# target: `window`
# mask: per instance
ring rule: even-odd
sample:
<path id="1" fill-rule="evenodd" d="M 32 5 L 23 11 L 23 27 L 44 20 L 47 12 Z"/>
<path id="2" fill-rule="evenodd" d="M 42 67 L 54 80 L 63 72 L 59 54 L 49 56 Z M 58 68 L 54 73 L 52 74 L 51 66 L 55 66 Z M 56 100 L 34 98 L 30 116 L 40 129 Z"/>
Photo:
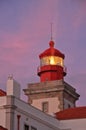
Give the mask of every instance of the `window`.
<path id="1" fill-rule="evenodd" d="M 37 130 L 37 128 L 36 128 L 32 126 L 31 125 L 31 130 Z"/>
<path id="2" fill-rule="evenodd" d="M 43 102 L 42 105 L 42 111 L 46 113 L 48 112 L 48 102 Z"/>
<path id="3" fill-rule="evenodd" d="M 24 130 L 29 130 L 29 126 L 25 124 L 24 126 Z"/>

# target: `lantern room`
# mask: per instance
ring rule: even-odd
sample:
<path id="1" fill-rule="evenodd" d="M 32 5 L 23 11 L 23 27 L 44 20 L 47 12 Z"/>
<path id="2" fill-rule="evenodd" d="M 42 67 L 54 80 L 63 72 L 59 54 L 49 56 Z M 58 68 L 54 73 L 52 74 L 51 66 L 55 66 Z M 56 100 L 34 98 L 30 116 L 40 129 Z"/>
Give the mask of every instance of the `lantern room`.
<path id="1" fill-rule="evenodd" d="M 40 59 L 40 64 L 41 66 L 48 65 L 57 65 L 64 66 L 63 59 L 61 57 L 55 56 L 45 56 L 47 57 L 42 57 L 44 58 Z"/>
<path id="2" fill-rule="evenodd" d="M 49 43 L 49 48 L 39 55 L 40 61 L 40 67 L 39 65 L 37 73 L 39 77 L 40 75 L 40 80 L 41 82 L 46 81 L 58 80 L 63 79 L 63 78 L 66 74 L 66 68 L 64 66 L 64 59 L 65 57 L 63 53 L 62 53 L 58 50 L 54 48 L 54 41 L 51 40 Z"/>

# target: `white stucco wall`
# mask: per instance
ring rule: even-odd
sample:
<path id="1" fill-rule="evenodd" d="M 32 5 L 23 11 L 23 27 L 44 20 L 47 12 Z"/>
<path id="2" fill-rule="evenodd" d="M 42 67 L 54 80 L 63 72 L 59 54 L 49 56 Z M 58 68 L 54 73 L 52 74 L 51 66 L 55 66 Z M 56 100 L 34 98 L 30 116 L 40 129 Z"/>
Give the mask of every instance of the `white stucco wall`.
<path id="1" fill-rule="evenodd" d="M 0 107 L 4 105 L 6 105 L 6 96 L 1 96 L 0 99 Z"/>
<path id="2" fill-rule="evenodd" d="M 66 128 L 65 129 L 71 128 L 69 129 L 74 130 L 86 130 L 86 118 L 84 119 L 76 119 L 68 120 L 60 121 L 60 123 L 59 127 L 62 129 Z"/>
<path id="3" fill-rule="evenodd" d="M 6 125 L 6 109 L 5 111 L 4 107 L 6 104 L 6 98 L 7 97 L 4 96 L 0 97 L 0 126 L 1 124 L 4 128 Z"/>
<path id="4" fill-rule="evenodd" d="M 17 115 L 21 115 L 20 122 L 20 129 L 23 130 L 24 130 L 24 124 L 26 124 L 30 126 L 32 126 L 36 128 L 38 129 L 36 130 L 59 130 L 58 127 L 59 121 L 51 116 L 46 114 L 35 108 L 20 100 L 16 99 L 15 100 L 15 104 L 17 107 L 17 109 L 15 109 L 15 119 L 14 124 L 15 122 L 14 126 L 15 126 L 14 130 L 17 129 Z"/>
<path id="5" fill-rule="evenodd" d="M 52 114 L 61 110 L 59 108 L 60 102 L 58 98 L 59 97 L 53 97 L 51 98 L 45 98 L 41 99 L 33 100 L 32 106 L 37 106 L 35 107 L 41 110 L 42 110 L 42 103 L 44 102 L 48 102 L 48 106 L 49 104 L 48 109 L 48 114 L 52 115 Z"/>
<path id="6" fill-rule="evenodd" d="M 0 109 L 0 125 L 4 127 L 6 126 L 6 110 L 1 108 Z"/>

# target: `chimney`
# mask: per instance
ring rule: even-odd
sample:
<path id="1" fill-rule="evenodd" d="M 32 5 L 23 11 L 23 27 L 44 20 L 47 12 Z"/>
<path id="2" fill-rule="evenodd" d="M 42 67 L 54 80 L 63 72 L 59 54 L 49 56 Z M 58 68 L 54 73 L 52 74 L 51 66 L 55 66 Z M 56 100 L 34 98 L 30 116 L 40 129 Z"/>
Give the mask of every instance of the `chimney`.
<path id="1" fill-rule="evenodd" d="M 20 98 L 20 84 L 15 80 L 14 80 L 12 75 L 9 75 L 7 82 L 7 95 L 12 95 L 18 98 Z"/>

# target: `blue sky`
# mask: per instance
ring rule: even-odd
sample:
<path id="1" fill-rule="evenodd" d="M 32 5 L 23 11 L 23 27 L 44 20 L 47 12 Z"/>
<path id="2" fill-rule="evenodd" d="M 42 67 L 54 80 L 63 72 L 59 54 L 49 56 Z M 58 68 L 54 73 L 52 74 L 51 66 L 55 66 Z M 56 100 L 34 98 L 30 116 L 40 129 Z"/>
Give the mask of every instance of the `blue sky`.
<path id="1" fill-rule="evenodd" d="M 9 74 L 13 74 L 15 79 L 21 84 L 21 89 L 26 88 L 27 83 L 35 82 L 39 82 L 39 78 L 37 75 L 37 68 L 39 65 L 39 54 L 48 48 L 48 44 L 50 40 L 50 24 L 52 21 L 53 25 L 53 39 L 55 42 L 55 47 L 65 54 L 65 64 L 67 67 L 67 76 L 65 77 L 65 81 L 72 85 L 76 88 L 78 93 L 81 95 L 80 99 L 77 103 L 77 105 L 86 105 L 86 99 L 85 101 L 86 95 L 86 56 L 85 58 L 86 52 L 86 0 L 1 0 L 0 3 L 0 87 L 5 90 L 7 78 Z"/>

